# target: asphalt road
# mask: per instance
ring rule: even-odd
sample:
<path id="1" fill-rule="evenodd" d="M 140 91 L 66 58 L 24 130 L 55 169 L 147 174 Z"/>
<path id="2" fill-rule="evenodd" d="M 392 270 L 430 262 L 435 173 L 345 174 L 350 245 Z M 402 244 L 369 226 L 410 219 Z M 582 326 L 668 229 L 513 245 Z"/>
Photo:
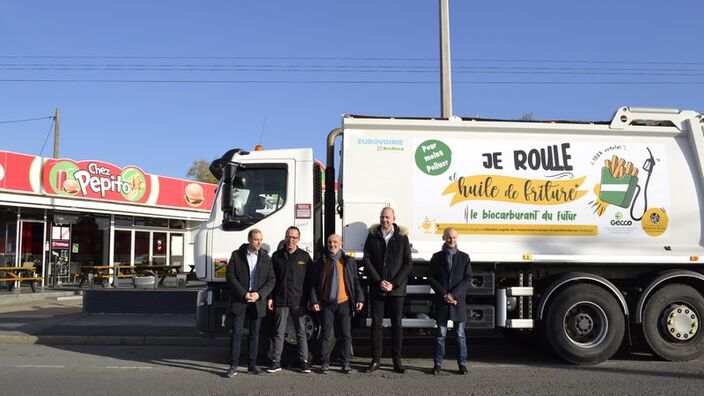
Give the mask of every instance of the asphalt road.
<path id="1" fill-rule="evenodd" d="M 147 347 L 0 345 L 0 381 L 3 395 L 163 395 L 304 394 L 327 395 L 370 394 L 444 394 L 588 394 L 702 394 L 704 387 L 704 359 L 683 363 L 662 362 L 646 354 L 620 354 L 607 362 L 592 366 L 573 366 L 564 364 L 529 347 L 506 343 L 471 347 L 469 375 L 461 376 L 454 373 L 456 365 L 452 359 L 446 360 L 445 373 L 435 377 L 425 372 L 432 366 L 429 345 L 410 342 L 405 362 L 409 369 L 408 374 L 400 375 L 390 371 L 390 361 L 386 358 L 386 370 L 368 374 L 356 371 L 349 376 L 333 371 L 329 374 L 302 374 L 292 370 L 284 370 L 276 374 L 249 375 L 242 371 L 232 379 L 225 378 L 227 351 L 214 347 Z M 361 371 L 369 361 L 368 357 L 360 356 L 353 359 L 353 368 Z M 358 355 L 366 354 L 363 347 L 358 349 Z"/>

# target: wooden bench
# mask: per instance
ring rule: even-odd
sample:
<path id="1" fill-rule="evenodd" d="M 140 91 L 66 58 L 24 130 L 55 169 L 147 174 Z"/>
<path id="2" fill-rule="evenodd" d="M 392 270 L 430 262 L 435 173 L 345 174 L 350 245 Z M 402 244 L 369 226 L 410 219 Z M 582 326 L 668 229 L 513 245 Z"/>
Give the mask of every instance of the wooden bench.
<path id="1" fill-rule="evenodd" d="M 0 282 L 8 282 L 7 289 L 11 291 L 15 288 L 15 282 L 29 282 L 33 292 L 36 292 L 35 282 L 44 278 L 37 276 L 36 277 L 34 265 L 25 265 L 21 266 L 4 266 L 0 267 L 0 273 L 5 274 L 0 278 Z"/>
<path id="2" fill-rule="evenodd" d="M 81 265 L 81 279 L 79 284 L 79 288 L 87 281 L 91 278 L 94 280 L 97 279 L 105 280 L 106 279 L 111 279 L 114 275 L 110 272 L 113 268 L 110 266 L 88 265 Z M 93 285 L 90 281 L 88 286 L 92 287 Z"/>
<path id="3" fill-rule="evenodd" d="M 164 281 L 166 277 L 170 275 L 175 276 L 179 274 L 182 267 L 181 265 L 146 265 L 143 264 L 139 265 L 135 265 L 136 271 L 141 272 L 147 271 L 151 272 L 156 276 L 160 278 L 159 282 L 160 286 Z"/>

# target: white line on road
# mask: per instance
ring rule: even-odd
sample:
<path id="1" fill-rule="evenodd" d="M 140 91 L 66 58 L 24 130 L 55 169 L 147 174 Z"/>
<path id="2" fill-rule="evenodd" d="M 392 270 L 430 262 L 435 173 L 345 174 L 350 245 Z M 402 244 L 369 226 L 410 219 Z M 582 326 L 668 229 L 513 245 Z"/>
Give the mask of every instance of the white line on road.
<path id="1" fill-rule="evenodd" d="M 22 368 L 63 368 L 66 366 L 60 365 L 15 365 L 15 367 Z"/>
<path id="2" fill-rule="evenodd" d="M 148 366 L 106 366 L 107 369 L 151 369 L 154 367 Z"/>

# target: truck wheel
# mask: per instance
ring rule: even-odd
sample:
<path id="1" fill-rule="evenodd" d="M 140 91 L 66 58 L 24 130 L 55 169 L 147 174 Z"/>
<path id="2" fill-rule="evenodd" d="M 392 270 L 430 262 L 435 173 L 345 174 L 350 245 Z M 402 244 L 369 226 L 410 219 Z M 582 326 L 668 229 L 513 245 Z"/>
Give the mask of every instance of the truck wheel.
<path id="1" fill-rule="evenodd" d="M 649 298 L 645 306 L 642 325 L 644 336 L 653 353 L 663 359 L 671 361 L 686 361 L 695 359 L 704 354 L 704 337 L 699 329 L 704 317 L 704 298 L 693 287 L 682 284 L 670 284 L 660 289 Z"/>
<path id="2" fill-rule="evenodd" d="M 317 316 L 309 312 L 304 313 L 306 338 L 308 342 L 309 350 L 317 343 L 320 338 L 321 327 Z M 289 349 L 293 350 L 297 350 L 297 342 L 293 315 L 289 315 L 284 337 L 284 346 Z"/>
<path id="3" fill-rule="evenodd" d="M 557 356 L 566 361 L 575 364 L 594 364 L 602 362 L 610 358 L 620 347 L 625 331 L 625 322 L 619 303 L 609 292 L 598 286 L 589 284 L 577 284 L 565 288 L 554 297 L 546 316 L 545 330 L 547 341 Z"/>

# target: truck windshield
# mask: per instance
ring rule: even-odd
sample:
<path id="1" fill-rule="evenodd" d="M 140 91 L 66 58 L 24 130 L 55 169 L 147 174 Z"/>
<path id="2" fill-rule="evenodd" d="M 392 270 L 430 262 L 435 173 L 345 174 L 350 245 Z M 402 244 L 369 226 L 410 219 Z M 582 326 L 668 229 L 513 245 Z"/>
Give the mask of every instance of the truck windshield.
<path id="1" fill-rule="evenodd" d="M 238 166 L 235 177 L 232 182 L 232 210 L 224 214 L 223 224 L 227 229 L 240 230 L 249 227 L 270 215 L 284 206 L 286 201 L 286 189 L 287 169 L 285 164 L 272 164 L 264 167 Z"/>

